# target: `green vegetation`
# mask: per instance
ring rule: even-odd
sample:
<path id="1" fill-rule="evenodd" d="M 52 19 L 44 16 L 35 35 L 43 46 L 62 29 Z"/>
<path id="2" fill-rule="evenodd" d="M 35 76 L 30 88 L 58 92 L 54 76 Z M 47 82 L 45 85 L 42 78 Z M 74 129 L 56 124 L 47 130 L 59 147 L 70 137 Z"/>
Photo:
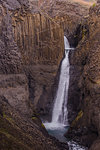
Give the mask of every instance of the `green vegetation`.
<path id="1" fill-rule="evenodd" d="M 83 40 L 86 34 L 87 30 L 84 28 L 82 31 L 82 38 Z"/>
<path id="2" fill-rule="evenodd" d="M 3 118 L 4 118 L 11 123 L 15 122 L 14 121 L 13 119 L 9 117 L 4 113 L 3 114 Z"/>
<path id="3" fill-rule="evenodd" d="M 39 118 L 36 117 L 32 117 L 32 120 L 37 120 Z"/>
<path id="4" fill-rule="evenodd" d="M 94 7 L 96 6 L 96 3 L 95 3 L 91 6 Z"/>
<path id="5" fill-rule="evenodd" d="M 71 127 L 72 127 L 77 123 L 80 118 L 82 118 L 83 114 L 83 113 L 82 109 L 78 114 L 74 121 L 72 122 Z"/>
<path id="6" fill-rule="evenodd" d="M 44 128 L 45 128 L 44 124 L 42 122 L 41 126 Z"/>

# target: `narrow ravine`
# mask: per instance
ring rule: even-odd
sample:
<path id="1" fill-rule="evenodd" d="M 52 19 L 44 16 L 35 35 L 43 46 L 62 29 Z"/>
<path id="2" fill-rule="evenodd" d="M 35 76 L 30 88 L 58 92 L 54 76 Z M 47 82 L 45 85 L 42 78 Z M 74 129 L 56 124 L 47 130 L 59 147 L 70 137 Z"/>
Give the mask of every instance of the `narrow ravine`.
<path id="1" fill-rule="evenodd" d="M 67 103 L 68 97 L 69 81 L 70 77 L 69 72 L 70 68 L 69 59 L 69 51 L 74 49 L 69 47 L 71 46 L 70 45 L 67 38 L 64 36 L 65 53 L 65 56 L 63 60 L 62 61 L 60 75 L 58 87 L 56 95 L 54 101 L 54 105 L 52 113 L 52 118 L 51 122 L 45 122 L 44 124 L 49 134 L 53 136 L 61 142 L 65 142 L 64 143 L 68 142 L 69 146 L 69 149 L 72 150 L 85 150 L 87 149 L 83 147 L 78 145 L 78 144 L 73 141 L 68 141 L 65 137 L 64 135 L 68 129 L 69 128 L 68 117 Z"/>

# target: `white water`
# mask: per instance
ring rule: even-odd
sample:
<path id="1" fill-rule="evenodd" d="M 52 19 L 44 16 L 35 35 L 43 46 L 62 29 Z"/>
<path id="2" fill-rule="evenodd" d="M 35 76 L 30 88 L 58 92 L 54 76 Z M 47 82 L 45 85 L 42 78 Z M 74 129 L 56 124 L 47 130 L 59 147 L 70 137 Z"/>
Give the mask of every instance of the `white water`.
<path id="1" fill-rule="evenodd" d="M 69 58 L 68 58 L 70 46 L 69 47 L 69 43 L 66 37 L 64 36 L 65 53 L 65 56 L 62 62 L 61 67 L 60 77 L 58 87 L 57 93 L 56 94 L 54 106 L 52 114 L 52 119 L 51 123 L 44 123 L 44 125 L 45 125 L 47 129 L 53 129 L 62 128 L 66 126 L 68 126 L 68 118 L 67 103 L 68 95 L 69 79 Z"/>
<path id="2" fill-rule="evenodd" d="M 65 58 L 63 59 L 61 67 L 60 78 L 57 92 L 54 106 L 53 110 L 52 119 L 52 123 L 56 124 L 60 124 L 59 123 L 64 125 L 68 125 L 68 119 L 67 115 L 68 117 L 67 104 L 68 95 L 69 79 L 69 57 L 68 59 L 69 53 L 69 49 L 70 47 L 67 39 L 64 35 L 65 51 Z"/>
<path id="3" fill-rule="evenodd" d="M 69 68 L 70 68 L 69 64 L 69 60 L 68 56 L 69 54 L 69 50 L 75 50 L 72 48 L 70 48 L 69 43 L 66 37 L 64 35 L 65 52 L 65 56 L 62 62 L 61 67 L 60 77 L 58 87 L 57 93 L 56 94 L 54 106 L 52 116 L 52 120 L 53 121 L 44 123 L 45 126 L 48 131 L 49 134 L 57 138 L 59 141 L 64 142 L 65 142 L 66 144 L 67 140 L 64 136 L 65 133 L 68 129 L 68 119 L 67 102 L 68 96 L 69 80 Z M 73 141 L 69 141 L 68 143 L 69 147 L 69 150 L 85 150 L 87 149 L 79 145 Z"/>

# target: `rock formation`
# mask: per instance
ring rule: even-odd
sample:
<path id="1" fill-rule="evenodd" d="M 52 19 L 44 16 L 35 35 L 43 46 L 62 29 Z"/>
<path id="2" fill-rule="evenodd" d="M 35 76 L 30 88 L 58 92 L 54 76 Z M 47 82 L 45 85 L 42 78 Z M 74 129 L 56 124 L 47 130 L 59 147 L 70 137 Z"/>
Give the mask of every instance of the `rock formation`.
<path id="1" fill-rule="evenodd" d="M 34 78 L 31 78 L 30 73 L 32 70 L 38 72 L 35 74 L 39 83 L 37 87 L 41 89 L 40 85 L 42 84 L 39 80 L 39 76 L 37 74 L 41 74 L 43 77 L 42 71 L 46 71 L 48 75 L 50 73 L 49 68 L 49 63 L 51 59 L 52 66 L 54 64 L 58 65 L 56 67 L 50 66 L 51 74 L 56 75 L 55 71 L 58 66 L 63 54 L 63 44 L 62 45 L 62 49 L 58 49 L 60 43 L 63 43 L 63 33 L 60 29 L 56 35 L 55 31 L 55 27 L 57 30 L 58 26 L 54 26 L 53 31 L 49 30 L 52 28 L 52 23 L 49 22 L 49 20 L 42 17 L 40 13 L 34 14 L 31 9 L 30 3 L 28 1 L 14 0 L 4 0 L 6 1 L 0 0 L 0 14 L 1 12 L 0 19 L 0 149 L 6 150 L 10 149 L 11 150 L 20 149 L 29 150 L 33 149 L 36 150 L 52 149 L 65 149 L 65 147 L 57 141 L 49 136 L 38 116 L 34 111 L 33 106 L 31 102 L 31 94 L 30 89 L 32 84 L 30 80 L 34 81 Z M 39 30 L 43 30 L 42 27 L 47 29 L 46 32 L 44 30 L 44 39 L 41 34 L 41 41 L 37 34 Z M 48 43 L 51 47 L 57 45 L 55 50 L 57 53 L 54 52 L 52 48 L 51 50 L 48 45 L 45 45 L 45 40 L 46 42 L 45 35 L 47 34 Z M 35 86 L 38 94 L 41 91 Z M 48 63 L 48 67 L 44 67 L 45 63 Z M 50 58 L 48 55 L 49 50 L 51 53 Z M 41 24 L 37 24 L 40 19 Z M 42 83 L 47 84 L 47 81 L 45 81 Z M 36 64 L 38 64 L 36 70 L 35 70 Z M 33 22 L 33 30 L 31 30 Z M 33 89 L 33 93 L 35 93 L 35 89 Z M 33 72 L 32 77 L 34 77 L 34 72 Z M 46 47 L 43 50 L 42 47 Z M 42 70 L 40 73 L 38 70 Z M 36 24 L 36 29 L 34 27 Z M 33 41 L 34 37 L 36 39 Z M 59 43 L 56 42 L 59 40 Z M 36 59 L 34 56 L 35 53 Z M 36 14 L 36 18 L 34 17 Z M 29 28 L 30 25 L 30 30 Z M 52 36 L 52 41 L 51 39 Z M 40 56 L 40 61 L 39 59 Z M 45 85 L 44 88 L 45 90 Z"/>

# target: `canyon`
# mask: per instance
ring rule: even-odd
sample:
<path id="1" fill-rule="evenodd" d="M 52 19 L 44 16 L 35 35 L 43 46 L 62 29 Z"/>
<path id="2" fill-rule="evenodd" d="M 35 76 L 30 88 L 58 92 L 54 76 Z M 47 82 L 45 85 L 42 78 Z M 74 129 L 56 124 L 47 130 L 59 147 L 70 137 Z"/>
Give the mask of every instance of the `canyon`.
<path id="1" fill-rule="evenodd" d="M 53 107 L 55 94 L 57 90 L 62 59 L 64 58 L 64 34 L 68 39 L 71 47 L 75 47 L 75 50 L 69 52 L 70 68 L 70 76 L 68 96 L 68 116 L 70 127 L 68 131 L 65 135 L 68 138 L 72 139 L 93 150 L 99 150 L 100 144 L 100 123 L 99 86 L 99 70 L 100 31 L 100 4 L 99 0 L 95 3 L 85 2 L 83 3 L 76 0 L 71 1 L 67 0 L 42 1 L 24 0 L 1 0 L 0 3 L 0 148 L 3 150 L 14 150 L 19 149 L 28 150 L 44 150 L 48 149 L 53 150 L 60 150 L 68 149 L 68 145 L 60 142 L 48 134 L 40 118 L 50 121 Z"/>

